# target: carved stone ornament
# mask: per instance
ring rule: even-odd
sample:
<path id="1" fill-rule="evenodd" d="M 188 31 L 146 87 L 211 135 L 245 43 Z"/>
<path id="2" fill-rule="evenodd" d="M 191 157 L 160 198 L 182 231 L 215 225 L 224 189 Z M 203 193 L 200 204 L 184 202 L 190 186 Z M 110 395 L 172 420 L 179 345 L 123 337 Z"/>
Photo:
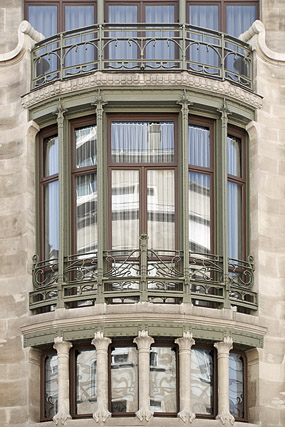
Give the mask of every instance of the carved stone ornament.
<path id="1" fill-rule="evenodd" d="M 106 409 L 98 409 L 93 415 L 93 419 L 94 419 L 96 423 L 101 423 L 101 422 L 105 423 L 108 418 L 111 417 L 111 413 Z"/>
<path id="2" fill-rule="evenodd" d="M 54 421 L 55 425 L 66 425 L 67 420 L 70 419 L 71 419 L 71 417 L 68 413 L 64 412 L 60 413 L 57 413 L 53 418 L 53 423 Z"/>
<path id="3" fill-rule="evenodd" d="M 154 339 L 151 337 L 149 337 L 148 332 L 144 330 L 140 331 L 138 337 L 134 338 L 133 342 L 136 344 L 137 344 L 138 348 L 139 351 L 144 350 L 150 351 L 150 345 L 154 343 Z"/>
<path id="4" fill-rule="evenodd" d="M 190 411 L 183 410 L 179 412 L 177 416 L 185 423 L 192 423 L 196 417 L 195 413 L 194 413 Z"/>
<path id="5" fill-rule="evenodd" d="M 227 424 L 234 425 L 235 419 L 229 412 L 224 412 L 222 413 L 217 415 L 216 419 L 221 421 L 222 424 L 225 425 Z"/>

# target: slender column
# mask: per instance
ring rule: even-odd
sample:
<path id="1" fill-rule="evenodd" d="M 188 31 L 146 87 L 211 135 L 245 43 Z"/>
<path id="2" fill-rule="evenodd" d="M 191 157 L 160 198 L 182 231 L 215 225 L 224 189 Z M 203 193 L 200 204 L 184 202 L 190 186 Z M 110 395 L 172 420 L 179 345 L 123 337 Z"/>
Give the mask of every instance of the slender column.
<path id="1" fill-rule="evenodd" d="M 153 412 L 150 411 L 150 391 L 149 393 L 150 385 L 149 379 L 150 365 L 150 347 L 153 342 L 154 344 L 154 339 L 148 335 L 148 331 L 139 331 L 139 336 L 132 341 L 138 346 L 139 354 L 139 409 L 136 413 L 136 415 L 140 421 L 149 421 L 153 415 Z"/>
<path id="2" fill-rule="evenodd" d="M 221 149 L 222 173 L 222 217 L 222 239 L 223 245 L 222 249 L 223 255 L 223 279 L 225 286 L 225 293 L 224 308 L 230 309 L 231 307 L 229 297 L 230 287 L 228 277 L 228 210 L 227 187 L 227 135 L 228 117 L 231 113 L 229 111 L 227 107 L 226 101 L 224 100 L 222 108 L 219 111 L 221 115 L 221 124 L 222 130 L 221 137 L 222 151 Z"/>
<path id="3" fill-rule="evenodd" d="M 111 415 L 108 409 L 108 348 L 112 340 L 108 338 L 103 336 L 103 332 L 96 332 L 93 339 L 91 343 L 95 346 L 96 350 L 97 364 L 97 388 L 98 392 L 97 399 L 98 409 L 93 415 L 94 420 L 97 422 L 105 422 Z"/>
<path id="4" fill-rule="evenodd" d="M 180 383 L 180 411 L 177 416 L 182 419 L 184 423 L 188 422 L 192 423 L 195 418 L 195 414 L 191 412 L 191 408 L 190 404 L 191 400 L 191 348 L 195 343 L 191 333 L 187 332 L 184 332 L 183 337 L 175 340 L 175 342 L 179 347 L 179 361 Z"/>
<path id="5" fill-rule="evenodd" d="M 72 346 L 71 343 L 63 340 L 63 337 L 56 337 L 54 340 L 54 348 L 57 352 L 58 360 L 58 410 L 57 414 L 53 418 L 53 420 L 56 425 L 60 424 L 65 425 L 67 420 L 71 418 L 69 411 L 69 351 Z"/>
<path id="6" fill-rule="evenodd" d="M 228 336 L 224 338 L 224 341 L 215 343 L 214 346 L 218 352 L 218 414 L 216 418 L 220 420 L 224 426 L 228 421 L 233 425 L 235 420 L 233 416 L 229 413 L 229 352 L 233 347 L 233 342 L 232 338 Z"/>

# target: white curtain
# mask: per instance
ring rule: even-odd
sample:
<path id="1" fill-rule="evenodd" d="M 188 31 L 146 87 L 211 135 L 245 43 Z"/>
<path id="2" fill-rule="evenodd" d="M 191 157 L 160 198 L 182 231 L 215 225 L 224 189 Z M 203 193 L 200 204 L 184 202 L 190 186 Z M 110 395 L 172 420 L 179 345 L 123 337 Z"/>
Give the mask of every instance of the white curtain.
<path id="1" fill-rule="evenodd" d="M 241 143 L 240 139 L 233 137 L 228 137 L 227 140 L 227 173 L 231 175 L 233 175 L 239 177 L 241 176 Z"/>
<path id="2" fill-rule="evenodd" d="M 83 35 L 82 38 L 76 37 L 69 38 L 66 42 L 67 47 L 64 52 L 66 55 L 64 63 L 66 67 L 88 63 L 93 63 L 95 55 L 95 50 L 94 45 L 88 44 L 88 40 L 94 39 L 94 34 Z M 65 31 L 76 29 L 92 25 L 94 24 L 94 6 L 90 5 L 83 5 L 79 6 L 65 6 Z M 79 42 L 86 42 L 86 43 L 75 48 L 69 51 L 69 48 Z M 71 73 L 75 73 L 78 71 L 75 67 L 66 71 L 67 75 Z M 84 67 L 85 72 L 94 66 L 91 64 Z"/>
<path id="3" fill-rule="evenodd" d="M 206 167 L 210 167 L 210 133 L 209 129 L 201 127 L 191 125 L 188 127 L 189 143 L 189 164 L 197 166 Z"/>
<path id="4" fill-rule="evenodd" d="M 82 253 L 91 252 L 97 250 L 97 178 L 96 174 L 91 174 L 87 175 L 80 175 L 76 177 L 76 253 Z"/>
<path id="5" fill-rule="evenodd" d="M 227 33 L 235 37 L 237 37 L 244 32 L 249 29 L 249 28 L 255 20 L 256 14 L 256 6 L 252 5 L 230 5 L 226 7 L 227 21 Z"/>
<path id="6" fill-rule="evenodd" d="M 45 236 L 44 243 L 45 251 L 44 258 L 47 259 L 57 258 L 59 249 L 59 189 L 58 180 L 45 185 L 44 190 L 45 216 L 44 220 Z"/>
<path id="7" fill-rule="evenodd" d="M 190 24 L 196 26 L 213 30 L 218 31 L 219 27 L 219 9 L 217 5 L 190 5 L 189 8 Z M 190 60 L 199 63 L 208 65 L 207 70 L 208 68 L 209 72 L 215 74 L 216 72 L 211 66 L 219 66 L 219 59 L 218 55 L 214 49 L 204 44 L 199 44 L 198 42 L 202 42 L 202 37 L 198 35 L 191 35 L 191 38 L 198 41 L 197 43 L 190 47 Z M 205 34 L 203 42 L 216 44 L 217 42 L 212 38 Z M 192 63 L 191 67 L 195 70 L 199 71 L 202 68 L 198 65 L 193 65 Z"/>
<path id="8" fill-rule="evenodd" d="M 112 151 L 112 162 L 117 163 L 166 163 L 174 161 L 174 126 L 173 122 L 161 122 L 157 123 L 145 122 L 112 122 L 112 129 L 111 143 Z"/>

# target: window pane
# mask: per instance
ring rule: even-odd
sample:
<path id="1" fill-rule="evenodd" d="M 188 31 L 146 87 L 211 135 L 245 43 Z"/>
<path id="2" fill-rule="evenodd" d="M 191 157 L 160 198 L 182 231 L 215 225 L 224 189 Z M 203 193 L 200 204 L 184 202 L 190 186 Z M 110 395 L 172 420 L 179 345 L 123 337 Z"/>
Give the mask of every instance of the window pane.
<path id="1" fill-rule="evenodd" d="M 58 181 L 55 181 L 44 186 L 44 246 L 44 258 L 47 259 L 57 258 L 59 249 L 59 206 Z"/>
<path id="2" fill-rule="evenodd" d="M 210 176 L 205 174 L 195 173 L 190 172 L 189 175 L 189 246 L 191 251 L 196 252 L 202 252 L 206 253 L 210 252 L 211 246 L 211 226 L 210 219 L 211 221 L 210 212 Z"/>
<path id="3" fill-rule="evenodd" d="M 192 349 L 191 354 L 191 411 L 198 414 L 214 414 L 214 405 L 213 380 L 214 380 L 213 373 L 214 375 L 213 366 L 213 355 L 211 350 L 203 349 Z"/>
<path id="4" fill-rule="evenodd" d="M 208 128 L 191 125 L 188 127 L 189 131 L 189 164 L 197 166 L 209 168 L 211 166 L 210 161 L 210 131 Z"/>
<path id="5" fill-rule="evenodd" d="M 232 182 L 228 182 L 228 254 L 230 258 L 238 259 L 242 259 L 242 187 L 237 184 Z"/>
<path id="6" fill-rule="evenodd" d="M 176 389 L 176 348 L 166 347 L 158 347 L 155 346 L 151 347 L 150 360 L 150 410 L 154 412 L 176 413 L 177 409 L 176 400 L 177 402 Z"/>
<path id="7" fill-rule="evenodd" d="M 112 249 L 133 249 L 138 248 L 139 224 L 139 172 L 136 170 L 113 170 L 112 173 Z"/>
<path id="8" fill-rule="evenodd" d="M 28 19 L 32 26 L 38 31 L 43 34 L 46 38 L 52 36 L 58 32 L 57 27 L 57 6 L 51 6 L 41 5 L 43 6 L 35 5 L 36 6 L 28 5 Z"/>
<path id="9" fill-rule="evenodd" d="M 134 347 L 113 347 L 111 354 L 111 409 L 112 413 L 132 413 L 138 410 L 138 362 L 137 349 Z"/>
<path id="10" fill-rule="evenodd" d="M 76 414 L 93 414 L 97 409 L 97 394 L 96 371 L 96 350 L 81 350 L 77 351 L 76 360 Z"/>
<path id="11" fill-rule="evenodd" d="M 235 417 L 244 418 L 244 372 L 243 359 L 241 355 L 233 353 L 230 353 L 229 364 L 229 369 L 230 369 L 229 373 L 230 403 L 230 413 Z"/>
<path id="12" fill-rule="evenodd" d="M 205 28 L 217 31 L 219 27 L 219 23 L 218 14 L 219 10 L 217 5 L 190 5 L 189 8 L 190 24 L 195 26 L 199 26 Z"/>
<path id="13" fill-rule="evenodd" d="M 75 167 L 79 168 L 96 165 L 97 163 L 97 126 L 91 126 L 84 128 L 75 130 Z"/>
<path id="14" fill-rule="evenodd" d="M 174 161 L 174 122 L 113 122 L 111 128 L 111 140 L 112 162 L 117 163 L 166 163 Z"/>
<path id="15" fill-rule="evenodd" d="M 89 175 L 81 175 L 76 177 L 76 245 L 77 253 L 85 253 L 97 250 L 97 178 L 96 174 L 91 174 Z"/>
<path id="16" fill-rule="evenodd" d="M 58 173 L 58 138 L 59 137 L 55 136 L 54 137 L 46 138 L 44 141 L 44 177 L 47 177 Z"/>
<path id="17" fill-rule="evenodd" d="M 235 137 L 228 137 L 227 140 L 227 164 L 228 174 L 236 176 L 241 177 L 242 172 L 241 171 L 241 158 L 242 160 L 241 153 L 241 140 Z"/>
<path id="18" fill-rule="evenodd" d="M 256 14 L 256 6 L 252 5 L 230 5 L 226 7 L 227 21 L 227 33 L 235 37 L 237 37 L 244 32 L 249 29 L 249 28 L 255 20 Z"/>
<path id="19" fill-rule="evenodd" d="M 147 227 L 149 238 L 149 246 L 154 249 L 171 250 L 175 250 L 175 189 L 174 170 L 149 170 L 147 173 L 147 219 L 148 217 Z"/>
<path id="20" fill-rule="evenodd" d="M 66 31 L 83 27 L 93 25 L 94 23 L 94 6 L 90 5 L 81 5 L 79 6 L 65 6 L 65 29 Z"/>
<path id="21" fill-rule="evenodd" d="M 58 411 L 58 375 L 57 354 L 51 354 L 46 357 L 44 367 L 44 380 L 45 378 L 44 385 L 44 417 L 49 419 L 56 415 Z"/>

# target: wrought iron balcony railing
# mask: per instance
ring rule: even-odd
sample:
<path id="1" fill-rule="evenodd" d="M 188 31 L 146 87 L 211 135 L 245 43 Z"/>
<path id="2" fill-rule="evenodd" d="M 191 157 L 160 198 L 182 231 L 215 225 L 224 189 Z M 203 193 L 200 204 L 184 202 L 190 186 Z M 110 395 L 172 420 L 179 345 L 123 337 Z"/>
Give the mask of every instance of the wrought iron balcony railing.
<path id="1" fill-rule="evenodd" d="M 30 294 L 30 309 L 36 312 L 49 311 L 60 305 L 69 308 L 81 307 L 103 302 L 109 304 L 122 304 L 144 302 L 176 304 L 187 303 L 208 307 L 217 308 L 235 306 L 237 310 L 246 312 L 257 309 L 257 294 L 252 291 L 253 285 L 253 272 L 254 268 L 252 256 L 247 261 L 229 260 L 228 265 L 228 274 L 224 273 L 224 259 L 218 255 L 189 252 L 189 257 L 185 257 L 182 251 L 153 250 L 147 247 L 147 236 L 142 234 L 140 248 L 132 250 L 112 250 L 104 251 L 102 255 L 102 268 L 99 267 L 98 253 L 79 254 L 65 257 L 62 278 L 58 273 L 58 265 L 55 260 L 40 261 L 34 256 L 33 281 L 34 290 Z"/>
<path id="2" fill-rule="evenodd" d="M 166 72 L 173 71 L 184 71 L 221 80 L 227 80 L 247 89 L 252 89 L 252 52 L 249 45 L 229 35 L 195 26 L 175 24 L 135 24 L 113 24 L 95 25 L 61 33 L 48 38 L 36 44 L 32 51 L 32 88 L 37 88 L 55 81 L 83 75 L 97 71 L 120 71 L 131 72 L 154 71 Z"/>

